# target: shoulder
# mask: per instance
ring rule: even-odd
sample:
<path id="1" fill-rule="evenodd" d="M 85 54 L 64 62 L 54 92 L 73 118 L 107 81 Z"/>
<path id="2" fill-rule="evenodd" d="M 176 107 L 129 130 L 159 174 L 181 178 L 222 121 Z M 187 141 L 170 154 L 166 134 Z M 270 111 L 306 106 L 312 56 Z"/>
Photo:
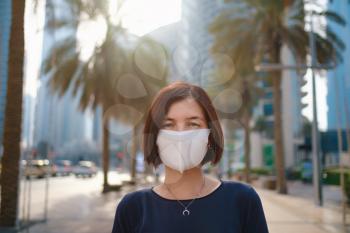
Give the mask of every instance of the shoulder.
<path id="1" fill-rule="evenodd" d="M 138 226 L 142 211 L 142 197 L 147 191 L 147 189 L 139 190 L 127 193 L 122 196 L 120 200 L 117 204 L 113 228 L 112 232 L 137 232 L 134 228 Z"/>
<path id="2" fill-rule="evenodd" d="M 242 182 L 230 180 L 223 180 L 223 185 L 226 186 L 226 189 L 237 192 L 237 193 L 242 194 L 252 194 L 250 193 L 255 192 L 254 188 L 250 185 Z"/>
<path id="3" fill-rule="evenodd" d="M 141 204 L 143 197 L 149 193 L 149 188 L 145 188 L 138 190 L 127 193 L 122 197 L 118 204 L 118 208 L 123 209 L 121 208 L 135 207 L 139 206 Z"/>
<path id="4" fill-rule="evenodd" d="M 263 224 L 265 229 L 266 222 L 265 218 L 261 199 L 256 190 L 252 186 L 248 184 L 235 181 L 225 181 L 226 186 L 228 191 L 232 197 L 233 201 L 237 206 L 240 211 L 244 214 L 241 216 L 246 216 L 246 218 L 254 218 L 259 219 L 259 224 Z M 254 232 L 259 232 L 257 231 L 251 231 Z M 265 232 L 264 230 L 260 232 Z M 245 221 L 248 219 L 244 220 L 241 221 Z"/>
<path id="5" fill-rule="evenodd" d="M 247 201 L 249 202 L 254 201 L 252 202 L 259 200 L 260 199 L 258 194 L 254 188 L 251 185 L 244 183 L 236 181 L 228 180 L 224 180 L 223 183 L 227 192 L 231 195 L 232 195 L 239 201 Z"/>

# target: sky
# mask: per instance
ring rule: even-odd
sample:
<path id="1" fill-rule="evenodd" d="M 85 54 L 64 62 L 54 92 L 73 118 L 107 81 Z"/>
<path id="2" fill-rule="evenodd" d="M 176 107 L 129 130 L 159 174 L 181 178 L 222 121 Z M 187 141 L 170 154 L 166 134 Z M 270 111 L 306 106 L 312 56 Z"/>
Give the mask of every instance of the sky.
<path id="1" fill-rule="evenodd" d="M 129 29 L 129 31 L 137 35 L 141 36 L 158 28 L 164 25 L 176 22 L 181 20 L 181 0 L 128 0 L 128 4 L 125 6 L 124 11 L 125 15 L 123 15 L 123 26 Z"/>
<path id="2" fill-rule="evenodd" d="M 181 20 L 181 0 L 128 0 L 122 11 L 123 18 L 122 23 L 130 32 L 140 36 L 152 31 L 157 28 Z M 38 12 L 34 14 L 33 6 L 31 1 L 27 1 L 25 29 L 26 37 L 26 66 L 25 71 L 26 75 L 24 93 L 35 97 L 38 86 L 39 63 L 41 59 L 42 33 L 44 13 L 44 5 L 45 1 L 39 1 Z M 317 76 L 317 100 L 319 124 L 320 129 L 326 129 L 327 125 L 327 107 L 326 98 L 327 92 L 326 79 L 321 77 Z M 302 112 L 306 117 L 311 120 L 312 116 L 311 76 L 309 71 L 306 76 L 308 82 L 304 88 L 309 93 L 302 101 L 308 103 L 308 107 Z M 93 26 L 91 31 L 88 27 L 80 29 L 78 33 L 83 33 L 81 38 L 91 38 L 100 33 L 95 28 L 104 28 Z"/>
<path id="3" fill-rule="evenodd" d="M 42 34 L 44 13 L 43 9 L 45 1 L 38 1 L 37 11 L 34 10 L 33 0 L 28 0 L 30 1 L 26 1 L 25 14 L 25 71 L 25 78 L 24 93 L 33 97 L 35 97 L 38 83 L 37 80 L 40 65 L 42 46 Z"/>

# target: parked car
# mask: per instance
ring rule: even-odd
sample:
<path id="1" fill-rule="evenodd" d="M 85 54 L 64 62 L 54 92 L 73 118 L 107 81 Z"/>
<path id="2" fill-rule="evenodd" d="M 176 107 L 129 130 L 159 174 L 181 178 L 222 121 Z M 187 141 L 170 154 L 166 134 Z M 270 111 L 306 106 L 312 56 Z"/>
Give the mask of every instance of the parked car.
<path id="1" fill-rule="evenodd" d="M 73 173 L 73 171 L 72 162 L 69 160 L 59 160 L 55 162 L 56 174 L 60 176 L 68 176 Z"/>
<path id="2" fill-rule="evenodd" d="M 95 163 L 91 161 L 81 161 L 77 164 L 78 165 L 74 167 L 73 171 L 76 177 L 91 177 L 96 175 L 97 173 L 97 169 Z"/>
<path id="3" fill-rule="evenodd" d="M 22 166 L 24 170 L 23 174 L 27 179 L 31 177 L 42 178 L 46 176 L 47 175 L 51 176 L 55 176 L 56 174 L 56 169 L 54 165 L 49 162 L 49 160 L 43 159 L 40 159 L 36 160 L 22 160 Z"/>

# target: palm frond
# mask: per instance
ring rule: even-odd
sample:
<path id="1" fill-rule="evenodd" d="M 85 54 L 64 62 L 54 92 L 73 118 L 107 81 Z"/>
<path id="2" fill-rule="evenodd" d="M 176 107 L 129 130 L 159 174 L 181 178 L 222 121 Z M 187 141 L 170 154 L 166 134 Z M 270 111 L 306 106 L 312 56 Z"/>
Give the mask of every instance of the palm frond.
<path id="1" fill-rule="evenodd" d="M 286 44 L 293 54 L 300 62 L 305 63 L 306 57 L 308 53 L 308 46 L 304 46 L 309 44 L 309 38 L 308 34 L 303 28 L 299 27 L 293 27 L 288 30 L 284 28 L 281 32 L 281 33 L 283 40 Z"/>
<path id="2" fill-rule="evenodd" d="M 337 24 L 338 25 L 342 26 L 346 26 L 347 22 L 346 21 L 342 16 L 335 12 L 334 11 L 326 10 L 327 11 L 315 12 L 313 13 L 318 16 L 323 16 L 328 20 Z"/>
<path id="3" fill-rule="evenodd" d="M 316 33 L 314 33 L 317 55 L 317 61 L 321 64 L 332 64 L 340 62 L 342 62 L 342 57 L 340 53 L 333 45 L 331 41 L 327 39 Z"/>
<path id="4" fill-rule="evenodd" d="M 76 67 L 78 66 L 79 62 L 79 57 L 77 56 L 73 56 L 69 59 L 67 59 L 58 66 L 57 66 L 52 70 L 50 80 L 48 84 L 49 84 L 52 90 L 58 92 L 59 96 L 63 96 L 68 90 L 70 86 L 70 85 L 74 79 L 76 71 Z"/>
<path id="5" fill-rule="evenodd" d="M 76 38 L 72 37 L 68 37 L 68 38 L 62 41 L 56 42 L 52 49 L 50 51 L 43 60 L 42 67 L 42 72 L 45 74 L 49 73 L 54 67 L 60 63 L 65 61 L 66 59 L 70 59 L 71 56 L 75 56 L 77 52 L 76 45 L 77 43 Z"/>
<path id="6" fill-rule="evenodd" d="M 326 29 L 326 36 L 336 47 L 337 45 L 337 49 L 342 50 L 344 50 L 346 47 L 345 43 L 342 41 L 332 29 L 330 26 L 327 26 Z"/>

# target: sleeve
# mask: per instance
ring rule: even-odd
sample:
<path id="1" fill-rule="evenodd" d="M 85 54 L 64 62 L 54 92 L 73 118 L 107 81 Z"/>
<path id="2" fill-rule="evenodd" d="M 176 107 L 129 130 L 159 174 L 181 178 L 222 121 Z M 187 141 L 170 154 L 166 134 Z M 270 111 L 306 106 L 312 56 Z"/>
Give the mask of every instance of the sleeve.
<path id="1" fill-rule="evenodd" d="M 249 187 L 250 191 L 247 195 L 248 199 L 248 208 L 246 214 L 245 222 L 243 230 L 243 233 L 269 233 L 268 228 L 263 208 L 261 200 L 259 196 L 255 190 L 251 187 Z"/>
<path id="2" fill-rule="evenodd" d="M 131 227 L 130 216 L 128 216 L 128 208 L 127 206 L 129 201 L 128 194 L 127 195 L 123 197 L 117 206 L 115 214 L 115 216 L 112 231 L 112 233 L 131 233 L 132 231 Z"/>

